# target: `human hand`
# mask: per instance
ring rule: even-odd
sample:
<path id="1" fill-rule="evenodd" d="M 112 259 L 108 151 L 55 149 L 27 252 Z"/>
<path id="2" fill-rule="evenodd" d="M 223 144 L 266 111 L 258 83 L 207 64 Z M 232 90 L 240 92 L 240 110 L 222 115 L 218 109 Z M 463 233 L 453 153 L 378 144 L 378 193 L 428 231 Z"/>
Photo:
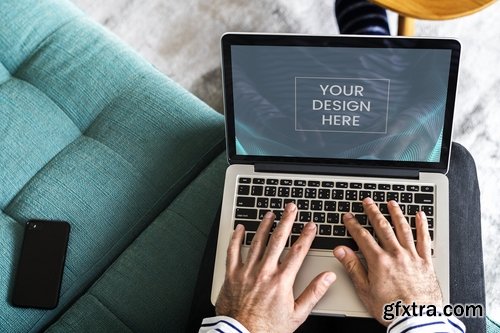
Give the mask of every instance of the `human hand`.
<path id="1" fill-rule="evenodd" d="M 293 285 L 298 271 L 311 245 L 316 233 L 316 227 L 314 223 L 310 222 L 306 224 L 299 239 L 290 247 L 289 251 L 280 263 L 280 257 L 290 234 L 297 212 L 296 204 L 290 203 L 286 206 L 282 219 L 272 234 L 266 248 L 266 242 L 275 217 L 274 213 L 268 212 L 262 221 L 254 237 L 246 261 L 242 262 L 241 249 L 245 229 L 239 224 L 235 230 L 229 245 L 227 255 L 225 280 L 216 303 L 216 315 L 225 315 L 236 319 L 252 333 L 261 332 L 293 332 L 303 323 L 316 304 L 322 297 L 336 278 L 335 274 L 331 272 L 323 272 L 316 277 L 295 300 L 293 293 Z"/>
<path id="2" fill-rule="evenodd" d="M 442 306 L 442 294 L 434 270 L 431 255 L 431 240 L 429 235 L 427 218 L 423 212 L 418 212 L 416 216 L 416 230 L 417 242 L 415 246 L 411 229 L 398 204 L 394 201 L 388 202 L 388 207 L 394 229 L 380 212 L 378 208 L 371 198 L 364 198 L 363 203 L 364 210 L 379 239 L 378 244 L 370 233 L 360 225 L 354 216 L 349 213 L 344 215 L 343 221 L 349 232 L 357 243 L 366 261 L 366 268 L 361 262 L 357 255 L 348 247 L 340 246 L 334 249 L 334 255 L 343 264 L 354 284 L 358 295 L 370 313 L 381 323 L 387 326 L 390 322 L 383 320 L 383 309 L 384 305 L 400 300 L 405 304 L 429 305 Z"/>

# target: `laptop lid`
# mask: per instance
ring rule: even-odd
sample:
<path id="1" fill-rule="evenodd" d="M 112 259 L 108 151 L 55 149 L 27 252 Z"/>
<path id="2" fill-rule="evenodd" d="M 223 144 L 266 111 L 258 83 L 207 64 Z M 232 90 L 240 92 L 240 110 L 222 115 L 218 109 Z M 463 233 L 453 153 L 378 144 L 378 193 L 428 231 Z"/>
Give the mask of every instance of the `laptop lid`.
<path id="1" fill-rule="evenodd" d="M 460 48 L 459 41 L 447 39 L 356 36 L 313 36 L 278 34 L 227 33 L 222 38 L 222 60 L 228 160 L 231 164 L 238 163 L 276 166 L 292 173 L 295 167 L 316 167 L 318 171 L 333 166 L 351 170 L 361 169 L 366 176 L 366 170 L 410 170 L 418 175 L 419 171 L 447 173 L 450 152 L 453 114 L 457 82 Z"/>

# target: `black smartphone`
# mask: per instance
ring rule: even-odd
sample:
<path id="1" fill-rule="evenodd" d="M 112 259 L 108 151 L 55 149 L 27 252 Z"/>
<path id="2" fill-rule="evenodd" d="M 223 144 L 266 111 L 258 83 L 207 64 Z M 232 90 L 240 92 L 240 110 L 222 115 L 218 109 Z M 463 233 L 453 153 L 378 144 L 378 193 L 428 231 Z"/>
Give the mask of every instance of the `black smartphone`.
<path id="1" fill-rule="evenodd" d="M 62 221 L 53 221 L 31 220 L 26 223 L 22 247 L 18 264 L 12 298 L 12 302 L 14 306 L 23 307 L 29 307 L 47 309 L 53 309 L 58 305 L 60 288 L 62 279 L 69 235 L 70 229 L 69 223 Z"/>

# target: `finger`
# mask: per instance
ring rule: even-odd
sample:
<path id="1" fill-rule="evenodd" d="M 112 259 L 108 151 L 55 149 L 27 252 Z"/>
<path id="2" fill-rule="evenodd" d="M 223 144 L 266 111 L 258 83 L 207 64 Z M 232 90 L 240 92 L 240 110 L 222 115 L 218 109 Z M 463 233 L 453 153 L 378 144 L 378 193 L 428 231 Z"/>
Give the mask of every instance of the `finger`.
<path id="1" fill-rule="evenodd" d="M 293 203 L 288 203 L 285 208 L 283 215 L 277 227 L 273 232 L 268 244 L 264 258 L 265 258 L 265 264 L 277 265 L 280 256 L 283 250 L 287 243 L 297 212 L 297 206 Z"/>
<path id="2" fill-rule="evenodd" d="M 262 258 L 269 236 L 270 230 L 274 221 L 275 217 L 274 213 L 269 211 L 265 215 L 257 230 L 256 234 L 252 240 L 247 259 L 246 265 L 250 266 L 254 264 Z"/>
<path id="3" fill-rule="evenodd" d="M 416 249 L 419 256 L 426 260 L 430 261 L 432 256 L 431 247 L 432 247 L 431 242 L 432 244 L 428 230 L 428 221 L 426 215 L 423 211 L 419 211 L 416 216 L 416 232 L 417 240 Z"/>
<path id="4" fill-rule="evenodd" d="M 242 244 L 245 232 L 244 225 L 238 224 L 235 230 L 232 235 L 228 248 L 227 252 L 226 265 L 226 274 L 230 274 L 237 268 L 242 264 L 241 251 Z"/>
<path id="5" fill-rule="evenodd" d="M 350 213 L 346 213 L 343 217 L 343 221 L 352 238 L 355 240 L 360 250 L 364 256 L 368 260 L 375 260 L 383 251 L 379 244 L 375 240 L 368 230 L 367 230 L 360 225 L 354 215 Z"/>
<path id="6" fill-rule="evenodd" d="M 388 202 L 388 207 L 392 222 L 394 226 L 397 238 L 401 246 L 411 252 L 416 253 L 414 241 L 410 225 L 409 224 L 402 212 L 399 205 L 396 201 L 392 200 Z"/>
<path id="7" fill-rule="evenodd" d="M 380 211 L 374 201 L 370 198 L 365 198 L 363 201 L 363 205 L 365 213 L 374 229 L 377 237 L 382 246 L 385 250 L 392 251 L 398 250 L 400 247 L 399 242 L 392 228 L 387 220 Z"/>
<path id="8" fill-rule="evenodd" d="M 356 253 L 349 248 L 344 246 L 339 246 L 334 249 L 334 255 L 342 264 L 346 270 L 356 289 L 358 293 L 365 293 L 368 288 L 368 278 L 366 270 Z"/>
<path id="9" fill-rule="evenodd" d="M 315 237 L 316 233 L 316 225 L 312 222 L 308 222 L 305 226 L 300 236 L 292 246 L 283 261 L 281 268 L 285 276 L 289 277 L 292 284 L 308 252 Z"/>
<path id="10" fill-rule="evenodd" d="M 337 276 L 332 272 L 323 272 L 314 278 L 311 282 L 298 297 L 295 302 L 295 314 L 297 318 L 303 322 L 308 316 L 311 312 L 314 307 L 324 295 L 328 289 L 335 280 Z"/>

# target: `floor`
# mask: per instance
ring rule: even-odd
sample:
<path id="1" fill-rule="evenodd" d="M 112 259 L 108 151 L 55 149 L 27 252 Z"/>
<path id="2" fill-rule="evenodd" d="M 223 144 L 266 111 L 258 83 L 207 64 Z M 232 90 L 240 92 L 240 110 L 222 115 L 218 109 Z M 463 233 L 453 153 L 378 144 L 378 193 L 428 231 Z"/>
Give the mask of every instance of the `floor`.
<path id="1" fill-rule="evenodd" d="M 222 111 L 219 50 L 219 38 L 225 31 L 246 31 L 285 32 L 315 34 L 337 34 L 338 30 L 332 11 L 332 0 L 307 1 L 299 0 L 216 0 L 210 1 L 188 0 L 110 0 L 106 1 L 82 0 L 72 1 L 94 19 L 107 27 L 153 64 L 162 72 L 178 82 L 217 110 Z M 500 116 L 500 70 L 498 63 L 500 52 L 500 1 L 484 10 L 469 17 L 443 22 L 417 21 L 416 36 L 429 36 L 454 37 L 461 41 L 463 46 L 459 88 L 456 104 L 454 139 L 469 149 L 476 160 L 482 196 L 482 226 L 487 298 L 487 313 L 500 322 L 500 269 L 498 257 L 500 253 L 500 243 L 497 239 L 500 232 L 500 205 L 496 203 L 497 185 L 500 181 Z M 390 14 L 391 29 L 395 31 L 396 15 Z"/>

